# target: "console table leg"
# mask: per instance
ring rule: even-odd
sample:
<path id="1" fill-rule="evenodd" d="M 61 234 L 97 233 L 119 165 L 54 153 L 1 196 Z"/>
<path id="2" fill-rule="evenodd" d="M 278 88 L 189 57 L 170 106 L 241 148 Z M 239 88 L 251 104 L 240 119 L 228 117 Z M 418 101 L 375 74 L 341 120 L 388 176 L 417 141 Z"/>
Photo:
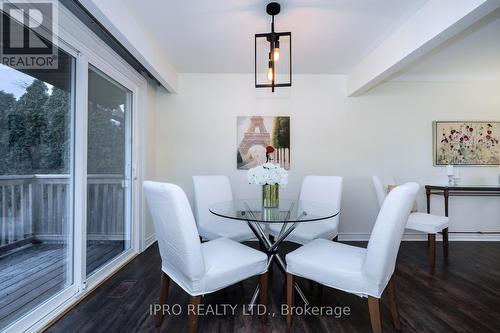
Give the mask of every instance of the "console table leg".
<path id="1" fill-rule="evenodd" d="M 430 214 L 430 198 L 431 192 L 429 188 L 426 188 L 426 192 L 427 206 L 427 213 Z"/>
<path id="2" fill-rule="evenodd" d="M 444 202 L 445 216 L 448 217 L 449 213 L 449 192 L 446 188 L 446 190 L 444 190 Z"/>

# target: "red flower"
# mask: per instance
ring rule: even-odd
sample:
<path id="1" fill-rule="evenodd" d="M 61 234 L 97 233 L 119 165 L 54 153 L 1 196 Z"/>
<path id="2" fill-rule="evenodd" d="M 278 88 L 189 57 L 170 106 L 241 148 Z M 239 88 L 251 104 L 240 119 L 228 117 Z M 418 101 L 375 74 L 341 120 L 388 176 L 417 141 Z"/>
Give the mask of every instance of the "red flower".
<path id="1" fill-rule="evenodd" d="M 267 146 L 266 149 L 266 153 L 269 154 L 274 152 L 275 150 L 273 146 Z"/>

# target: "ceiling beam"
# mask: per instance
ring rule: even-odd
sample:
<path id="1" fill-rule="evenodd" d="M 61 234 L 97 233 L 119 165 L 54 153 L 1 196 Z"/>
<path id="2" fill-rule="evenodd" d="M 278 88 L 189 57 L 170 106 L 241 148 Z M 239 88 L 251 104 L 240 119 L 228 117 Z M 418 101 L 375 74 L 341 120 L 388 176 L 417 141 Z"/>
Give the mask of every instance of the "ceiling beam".
<path id="1" fill-rule="evenodd" d="M 378 47 L 357 65 L 353 69 L 347 76 L 347 96 L 356 96 L 362 94 L 377 85 L 383 82 L 394 74 L 479 20 L 493 11 L 500 6 L 500 0 L 429 0 L 412 16 L 396 30 Z"/>

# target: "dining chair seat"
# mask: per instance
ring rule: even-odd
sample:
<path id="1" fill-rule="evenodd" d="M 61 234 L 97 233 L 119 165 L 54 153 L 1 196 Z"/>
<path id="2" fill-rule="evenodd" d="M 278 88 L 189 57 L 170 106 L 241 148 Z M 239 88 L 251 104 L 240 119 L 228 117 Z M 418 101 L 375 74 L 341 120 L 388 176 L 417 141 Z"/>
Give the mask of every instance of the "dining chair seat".
<path id="1" fill-rule="evenodd" d="M 245 222 L 225 219 L 221 217 L 214 215 L 207 221 L 203 224 L 198 224 L 198 231 L 200 235 L 203 239 L 208 240 L 214 240 L 221 237 L 228 238 L 238 242 L 241 242 L 251 240 L 255 238 L 255 236 L 251 230 Z"/>
<path id="2" fill-rule="evenodd" d="M 292 252 L 286 256 L 287 270 L 297 276 L 310 277 L 314 277 L 315 281 L 329 287 L 360 295 L 370 294 L 378 298 L 384 289 L 375 283 L 362 274 L 362 268 L 366 255 L 366 248 L 358 247 L 336 242 L 332 242 L 324 239 L 316 239 Z"/>
<path id="3" fill-rule="evenodd" d="M 253 276 L 261 274 L 267 270 L 267 254 L 226 238 L 219 238 L 215 240 L 206 242 L 201 244 L 206 269 L 206 273 L 198 288 L 190 290 L 191 295 L 210 293 L 224 288 Z"/>
<path id="4" fill-rule="evenodd" d="M 324 221 L 316 222 L 311 222 L 299 223 L 292 233 L 288 236 L 285 240 L 300 244 L 305 244 L 311 241 L 311 240 L 320 238 L 325 239 L 331 240 L 338 235 L 338 224 L 334 223 L 329 220 Z M 268 226 L 271 234 L 275 236 L 278 236 L 282 226 L 281 224 L 272 224 Z"/>
<path id="5" fill-rule="evenodd" d="M 434 234 L 440 232 L 444 229 L 449 227 L 449 218 L 445 216 L 441 216 L 419 212 L 415 212 L 410 214 L 406 227 L 406 228 L 423 232 L 430 234 Z"/>

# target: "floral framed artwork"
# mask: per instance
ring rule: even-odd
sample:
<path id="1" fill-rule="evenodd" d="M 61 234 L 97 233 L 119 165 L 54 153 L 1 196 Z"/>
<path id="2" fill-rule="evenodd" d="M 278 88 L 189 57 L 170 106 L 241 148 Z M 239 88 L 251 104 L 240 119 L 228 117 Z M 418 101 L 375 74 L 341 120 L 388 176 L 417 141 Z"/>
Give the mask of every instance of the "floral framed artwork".
<path id="1" fill-rule="evenodd" d="M 495 166 L 500 165 L 500 122 L 488 121 L 435 121 L 433 124 L 434 150 L 433 148 L 434 162 L 435 166 L 451 165 L 472 166 Z"/>

